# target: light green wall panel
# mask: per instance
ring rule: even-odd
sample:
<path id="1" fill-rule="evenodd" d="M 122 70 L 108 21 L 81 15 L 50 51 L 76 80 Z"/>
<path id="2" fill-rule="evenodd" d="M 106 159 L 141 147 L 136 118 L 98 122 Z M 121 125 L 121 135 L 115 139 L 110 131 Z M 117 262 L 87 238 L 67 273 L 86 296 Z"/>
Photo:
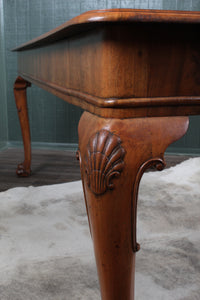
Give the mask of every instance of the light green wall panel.
<path id="1" fill-rule="evenodd" d="M 14 100 L 12 88 L 15 79 L 17 75 L 16 54 L 9 51 L 11 49 L 65 22 L 75 16 L 88 10 L 107 8 L 169 9 L 196 10 L 200 10 L 200 1 L 192 0 L 95 0 L 20 0 L 4 0 L 4 6 L 6 59 L 7 83 L 7 99 L 8 119 L 9 141 L 13 141 L 17 142 L 21 140 L 21 135 Z M 29 113 L 31 129 L 32 141 L 36 143 L 78 143 L 77 126 L 82 110 L 69 104 L 34 86 L 28 89 L 28 97 Z M 190 128 L 186 136 L 180 141 L 174 144 L 169 150 L 175 152 L 177 151 L 186 152 L 194 151 L 200 154 L 200 117 L 192 117 Z"/>

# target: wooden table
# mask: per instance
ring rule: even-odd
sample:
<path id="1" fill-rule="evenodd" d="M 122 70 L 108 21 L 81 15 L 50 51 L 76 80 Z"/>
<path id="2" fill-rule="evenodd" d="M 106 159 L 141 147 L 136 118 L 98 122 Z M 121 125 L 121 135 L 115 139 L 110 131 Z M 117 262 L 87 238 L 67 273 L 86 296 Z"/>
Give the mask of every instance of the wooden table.
<path id="1" fill-rule="evenodd" d="M 136 239 L 137 196 L 140 180 L 145 170 L 152 165 L 161 170 L 165 167 L 164 154 L 167 147 L 186 133 L 188 126 L 188 115 L 200 115 L 200 12 L 192 12 L 119 9 L 87 12 L 69 21 L 57 28 L 15 49 L 18 53 L 18 70 L 19 76 L 14 83 L 14 92 L 24 141 L 25 161 L 17 167 L 18 176 L 28 176 L 30 172 L 31 156 L 30 135 L 26 99 L 26 88 L 33 83 L 68 102 L 81 107 L 85 110 L 79 122 L 79 149 L 77 154 L 80 164 L 85 200 L 94 248 L 101 289 L 102 300 L 134 300 L 135 253 L 140 249 Z"/>

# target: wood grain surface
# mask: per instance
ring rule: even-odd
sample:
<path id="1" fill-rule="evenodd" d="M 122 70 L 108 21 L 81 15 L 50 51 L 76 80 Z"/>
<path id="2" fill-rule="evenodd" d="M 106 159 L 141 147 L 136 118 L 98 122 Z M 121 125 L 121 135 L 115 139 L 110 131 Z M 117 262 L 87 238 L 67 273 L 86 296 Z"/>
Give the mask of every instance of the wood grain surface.
<path id="1" fill-rule="evenodd" d="M 108 10 L 81 15 L 80 20 L 89 18 L 92 26 L 85 31 L 81 30 L 73 35 L 62 36 L 62 27 L 58 27 L 53 33 L 49 33 L 38 40 L 45 44 L 30 42 L 29 48 L 23 47 L 17 48 L 18 54 L 18 73 L 26 80 L 32 82 L 66 101 L 98 115 L 105 117 L 125 118 L 151 116 L 165 116 L 198 115 L 200 111 L 200 77 L 199 73 L 200 59 L 200 46 L 199 33 L 200 25 L 196 18 L 200 17 L 199 13 L 151 11 L 125 10 Z M 92 19 L 101 14 L 105 17 L 111 15 L 113 20 L 109 22 L 96 22 Z M 160 24 L 154 21 L 155 16 L 159 16 Z M 190 19 L 191 23 L 185 22 L 183 16 Z M 147 21 L 144 22 L 138 21 L 139 16 Z M 169 21 L 169 16 L 174 17 L 174 22 Z M 65 29 L 69 27 L 71 23 L 66 23 Z M 122 22 L 121 15 L 126 19 Z M 77 23 L 72 20 L 73 26 Z M 57 40 L 51 39 L 52 35 Z M 48 43 L 45 42 L 48 36 Z M 176 23 L 176 18 L 180 21 Z"/>
<path id="2" fill-rule="evenodd" d="M 83 14 L 48 33 L 14 50 L 18 52 L 18 72 L 20 76 L 16 81 L 14 89 L 24 140 L 25 160 L 17 175 L 24 176 L 30 171 L 30 140 L 25 92 L 29 82 L 34 83 L 66 101 L 87 110 L 82 116 L 79 125 L 79 149 L 77 155 L 80 165 L 88 219 L 93 240 L 101 290 L 102 300 L 134 300 L 135 252 L 140 249 L 136 239 L 137 199 L 140 180 L 147 167 L 155 166 L 159 171 L 165 167 L 164 154 L 167 147 L 186 133 L 189 122 L 187 115 L 200 115 L 200 45 L 199 34 L 200 13 L 168 11 L 120 10 L 93 11 Z"/>
<path id="3" fill-rule="evenodd" d="M 104 119 L 84 111 L 79 123 L 79 156 L 82 180 L 90 228 L 93 241 L 98 272 L 101 288 L 101 292 L 102 300 L 134 300 L 135 252 L 139 250 L 139 245 L 136 238 L 137 202 L 138 192 L 140 180 L 145 170 L 151 166 L 155 166 L 158 170 L 162 170 L 165 166 L 164 157 L 164 153 L 169 144 L 182 137 L 188 129 L 188 117 L 183 117 L 139 118 L 122 120 L 116 119 Z"/>

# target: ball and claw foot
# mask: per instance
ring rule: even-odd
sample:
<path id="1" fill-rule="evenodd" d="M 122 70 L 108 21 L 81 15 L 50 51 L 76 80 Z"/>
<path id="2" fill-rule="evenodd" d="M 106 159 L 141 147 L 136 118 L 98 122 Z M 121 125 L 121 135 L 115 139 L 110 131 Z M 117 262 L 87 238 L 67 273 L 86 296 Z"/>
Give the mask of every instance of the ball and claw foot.
<path id="1" fill-rule="evenodd" d="M 16 172 L 17 176 L 22 177 L 27 177 L 31 175 L 31 170 L 29 169 L 25 170 L 27 169 L 25 168 L 23 163 L 22 163 L 18 165 Z"/>

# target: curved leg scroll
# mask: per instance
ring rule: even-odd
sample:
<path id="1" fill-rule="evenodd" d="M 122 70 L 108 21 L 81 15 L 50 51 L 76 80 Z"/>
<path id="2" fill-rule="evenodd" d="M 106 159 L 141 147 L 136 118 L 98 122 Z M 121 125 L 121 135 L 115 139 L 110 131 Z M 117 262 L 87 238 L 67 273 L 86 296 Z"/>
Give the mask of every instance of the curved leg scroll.
<path id="1" fill-rule="evenodd" d="M 79 125 L 79 157 L 81 160 L 81 169 L 85 198 L 94 246 L 96 261 L 100 283 L 102 300 L 134 300 L 135 252 L 140 249 L 136 239 L 136 224 L 137 198 L 140 180 L 145 170 L 149 167 L 153 165 L 159 170 L 163 169 L 164 165 L 164 152 L 169 145 L 183 136 L 187 130 L 188 126 L 188 117 L 180 117 L 145 118 L 131 119 L 104 119 L 86 112 L 82 116 Z"/>
<path id="2" fill-rule="evenodd" d="M 18 165 L 16 172 L 18 176 L 25 177 L 29 176 L 31 172 L 31 149 L 30 132 L 28 116 L 27 102 L 26 95 L 26 88 L 32 85 L 19 76 L 16 80 L 14 86 L 14 93 L 18 114 L 19 119 L 22 133 L 24 148 L 24 162 Z"/>
<path id="3" fill-rule="evenodd" d="M 137 206 L 138 196 L 139 186 L 142 176 L 146 170 L 153 166 L 154 167 L 159 171 L 161 171 L 165 168 L 166 164 L 164 160 L 164 158 L 152 158 L 148 160 L 141 165 L 137 173 L 135 180 L 133 184 L 132 201 L 131 205 L 132 231 L 132 246 L 133 252 L 136 252 L 140 250 L 140 246 L 137 242 L 137 234 L 136 230 L 137 224 Z"/>

